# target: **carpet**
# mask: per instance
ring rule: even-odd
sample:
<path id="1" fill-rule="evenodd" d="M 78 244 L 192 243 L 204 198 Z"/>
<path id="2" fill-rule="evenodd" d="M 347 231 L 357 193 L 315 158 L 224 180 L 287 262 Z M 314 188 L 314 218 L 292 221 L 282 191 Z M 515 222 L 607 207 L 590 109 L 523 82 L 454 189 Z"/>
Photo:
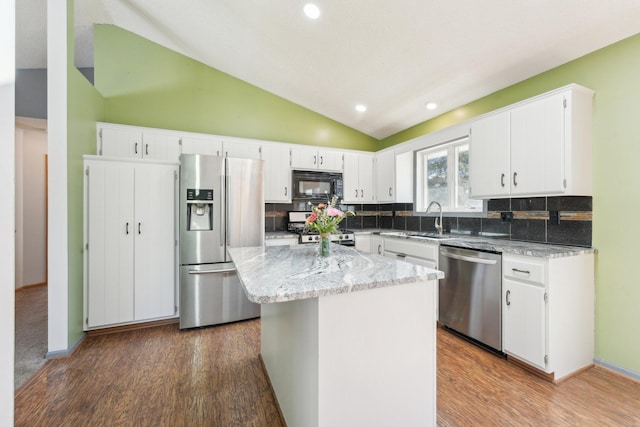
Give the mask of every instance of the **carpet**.
<path id="1" fill-rule="evenodd" d="M 15 295 L 15 352 L 14 385 L 16 390 L 35 374 L 46 362 L 45 358 L 48 348 L 48 327 L 47 286 L 37 286 L 18 291 Z"/>

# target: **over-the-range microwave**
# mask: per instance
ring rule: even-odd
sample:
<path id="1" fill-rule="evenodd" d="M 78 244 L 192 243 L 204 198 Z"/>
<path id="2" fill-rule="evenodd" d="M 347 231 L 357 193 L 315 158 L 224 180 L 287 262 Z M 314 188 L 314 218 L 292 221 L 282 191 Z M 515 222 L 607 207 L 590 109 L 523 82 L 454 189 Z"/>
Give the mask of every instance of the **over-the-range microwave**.
<path id="1" fill-rule="evenodd" d="M 312 171 L 304 171 L 292 170 L 292 201 L 310 201 L 317 202 L 330 200 L 335 195 L 340 201 L 343 197 L 343 181 L 341 173 Z"/>

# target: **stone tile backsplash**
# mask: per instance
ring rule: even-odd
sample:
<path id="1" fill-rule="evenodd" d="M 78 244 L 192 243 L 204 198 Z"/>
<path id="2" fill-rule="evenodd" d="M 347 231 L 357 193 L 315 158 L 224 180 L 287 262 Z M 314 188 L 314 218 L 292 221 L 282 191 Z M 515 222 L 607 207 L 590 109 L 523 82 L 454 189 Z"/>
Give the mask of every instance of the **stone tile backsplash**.
<path id="1" fill-rule="evenodd" d="M 454 234 L 481 236 L 514 240 L 588 247 L 592 245 L 592 197 L 572 196 L 544 197 L 501 199 L 488 200 L 486 218 L 478 218 L 447 216 L 443 218 L 445 231 Z M 387 203 L 385 204 L 343 205 L 342 208 L 354 211 L 357 216 L 345 218 L 340 227 L 354 230 L 371 229 L 391 229 L 411 231 L 435 232 L 434 216 L 413 216 L 413 203 Z M 287 231 L 287 212 L 293 210 L 309 210 L 304 204 L 266 203 L 265 208 L 265 231 Z M 511 223 L 501 220 L 501 212 L 510 212 L 514 215 Z"/>

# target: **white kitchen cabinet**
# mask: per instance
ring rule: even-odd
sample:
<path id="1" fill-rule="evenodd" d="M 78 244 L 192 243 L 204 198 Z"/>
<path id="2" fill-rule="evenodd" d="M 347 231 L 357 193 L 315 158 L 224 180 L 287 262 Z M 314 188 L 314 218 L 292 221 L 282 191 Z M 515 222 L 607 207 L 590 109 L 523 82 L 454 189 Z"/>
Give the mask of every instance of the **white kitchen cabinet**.
<path id="1" fill-rule="evenodd" d="M 344 153 L 343 190 L 343 198 L 346 203 L 375 203 L 375 195 L 373 189 L 373 170 L 374 156 L 367 153 L 350 153 Z"/>
<path id="2" fill-rule="evenodd" d="M 357 234 L 355 238 L 356 249 L 362 251 L 379 255 L 384 255 L 384 239 L 378 235 L 364 234 Z"/>
<path id="3" fill-rule="evenodd" d="M 190 135 L 180 137 L 181 153 L 184 154 L 196 154 L 220 156 L 222 152 L 223 141 L 217 137 L 204 135 Z"/>
<path id="4" fill-rule="evenodd" d="M 471 127 L 470 162 L 471 192 L 473 198 L 509 196 L 511 191 L 510 169 L 510 111 L 505 111 L 474 122 Z"/>
<path id="5" fill-rule="evenodd" d="M 225 157 L 230 157 L 260 160 L 262 157 L 262 144 L 259 142 L 251 140 L 239 139 L 223 139 L 223 151 Z"/>
<path id="6" fill-rule="evenodd" d="M 430 268 L 437 269 L 438 261 L 438 243 L 434 243 L 425 241 L 412 241 L 407 239 L 403 239 L 390 237 L 384 237 L 383 252 L 385 256 L 397 258 L 415 264 L 425 266 Z"/>
<path id="7" fill-rule="evenodd" d="M 396 177 L 396 158 L 394 150 L 389 150 L 376 153 L 375 158 L 375 175 L 376 201 L 381 202 L 391 202 L 395 201 Z"/>
<path id="8" fill-rule="evenodd" d="M 291 203 L 291 185 L 290 150 L 288 145 L 276 143 L 264 144 L 262 153 L 264 162 L 265 188 L 265 202 L 274 202 Z"/>
<path id="9" fill-rule="evenodd" d="M 109 326 L 173 317 L 177 315 L 176 291 L 177 239 L 177 192 L 178 164 L 163 162 L 116 161 L 94 156 L 85 156 L 84 166 L 85 172 L 84 238 L 85 242 L 84 260 L 85 266 L 84 291 L 85 330 Z"/>
<path id="10" fill-rule="evenodd" d="M 296 146 L 291 147 L 291 169 L 298 170 L 315 170 L 338 171 L 342 171 L 343 167 L 342 160 L 342 152 L 337 150 L 310 148 L 312 147 Z"/>
<path id="11" fill-rule="evenodd" d="M 131 126 L 98 123 L 97 127 L 98 137 L 97 139 L 98 145 L 97 153 L 107 157 L 116 157 L 172 161 L 179 161 L 180 151 L 180 146 L 179 137 L 171 131 L 153 130 Z"/>
<path id="12" fill-rule="evenodd" d="M 265 246 L 285 246 L 298 245 L 298 237 L 289 237 L 287 238 L 281 238 L 265 239 Z"/>
<path id="13" fill-rule="evenodd" d="M 594 273 L 593 254 L 586 254 L 556 258 L 537 258 L 517 255 L 503 254 L 503 276 L 502 297 L 503 319 L 503 351 L 509 356 L 526 363 L 552 376 L 556 381 L 592 365 L 594 350 Z"/>
<path id="14" fill-rule="evenodd" d="M 471 157 L 470 178 L 473 198 L 481 198 L 519 196 L 574 195 L 592 195 L 591 166 L 591 132 L 593 91 L 578 85 L 572 84 L 520 103 L 478 120 L 471 125 Z"/>

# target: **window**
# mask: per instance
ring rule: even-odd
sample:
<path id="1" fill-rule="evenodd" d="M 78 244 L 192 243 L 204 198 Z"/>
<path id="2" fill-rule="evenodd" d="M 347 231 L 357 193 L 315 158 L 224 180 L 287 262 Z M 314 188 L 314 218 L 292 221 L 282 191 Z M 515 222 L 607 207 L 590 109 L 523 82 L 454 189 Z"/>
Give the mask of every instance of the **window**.
<path id="1" fill-rule="evenodd" d="M 444 212 L 483 212 L 483 200 L 470 199 L 469 158 L 469 137 L 463 137 L 450 142 L 425 149 L 416 151 L 416 198 L 415 209 L 419 212 L 425 212 L 429 204 L 434 201 L 439 202 Z"/>

